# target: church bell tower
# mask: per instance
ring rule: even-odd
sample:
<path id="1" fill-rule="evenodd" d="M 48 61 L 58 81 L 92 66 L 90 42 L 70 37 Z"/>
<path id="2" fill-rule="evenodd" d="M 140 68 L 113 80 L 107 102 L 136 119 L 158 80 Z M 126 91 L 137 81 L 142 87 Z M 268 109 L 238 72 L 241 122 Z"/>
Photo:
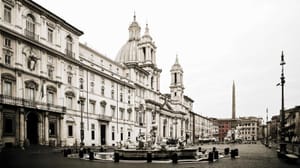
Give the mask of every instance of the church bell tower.
<path id="1" fill-rule="evenodd" d="M 172 67 L 170 71 L 171 73 L 171 83 L 170 87 L 171 99 L 173 101 L 177 101 L 181 102 L 183 99 L 184 88 L 183 83 L 183 70 L 178 60 L 178 56 L 176 56 L 176 60 L 174 65 Z"/>

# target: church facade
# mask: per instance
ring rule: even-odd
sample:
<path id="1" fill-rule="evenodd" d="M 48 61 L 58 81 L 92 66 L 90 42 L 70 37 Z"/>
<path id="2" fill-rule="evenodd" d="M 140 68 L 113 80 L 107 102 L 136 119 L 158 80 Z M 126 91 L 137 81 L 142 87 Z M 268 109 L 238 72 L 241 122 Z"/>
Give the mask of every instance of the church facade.
<path id="1" fill-rule="evenodd" d="M 80 43 L 79 39 L 83 32 L 38 4 L 30 0 L 2 0 L 0 4 L 0 42 L 1 46 L 0 55 L 0 77 L 1 81 L 0 106 L 0 143 L 10 146 L 22 146 L 26 144 L 35 144 L 59 146 L 79 145 L 82 138 L 85 145 L 89 146 L 108 145 L 115 145 L 120 142 L 124 144 L 126 140 L 135 141 L 138 137 L 142 137 L 147 141 L 159 142 L 164 138 L 179 138 L 190 141 L 193 137 L 193 100 L 184 94 L 183 75 L 183 69 L 180 65 L 177 57 L 170 71 L 171 78 L 170 93 L 165 94 L 160 92 L 160 74 L 162 70 L 156 65 L 156 46 L 151 36 L 147 24 L 143 36 L 135 15 L 129 27 L 129 38 L 119 51 L 114 61 L 85 45 Z"/>

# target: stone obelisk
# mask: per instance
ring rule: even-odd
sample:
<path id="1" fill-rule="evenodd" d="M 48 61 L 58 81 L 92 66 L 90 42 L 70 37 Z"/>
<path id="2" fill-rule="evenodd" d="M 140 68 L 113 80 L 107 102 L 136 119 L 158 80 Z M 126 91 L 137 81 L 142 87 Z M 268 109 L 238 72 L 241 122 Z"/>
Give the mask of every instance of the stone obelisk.
<path id="1" fill-rule="evenodd" d="M 235 119 L 236 117 L 236 109 L 235 94 L 235 84 L 233 80 L 232 93 L 232 119 Z"/>

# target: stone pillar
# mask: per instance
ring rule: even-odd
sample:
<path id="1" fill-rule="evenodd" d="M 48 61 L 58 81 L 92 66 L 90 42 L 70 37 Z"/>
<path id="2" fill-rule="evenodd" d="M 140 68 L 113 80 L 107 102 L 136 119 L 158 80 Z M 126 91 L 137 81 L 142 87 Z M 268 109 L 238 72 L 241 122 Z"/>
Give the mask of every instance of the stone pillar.
<path id="1" fill-rule="evenodd" d="M 42 119 L 39 119 L 38 124 L 38 144 L 43 145 L 43 133 L 42 128 L 43 122 L 42 124 Z"/>
<path id="2" fill-rule="evenodd" d="M 25 125 L 24 112 L 24 108 L 22 108 L 18 110 L 20 110 L 20 123 L 19 121 L 20 125 L 19 123 L 20 131 L 20 138 L 19 136 L 20 143 L 19 143 L 22 148 L 24 146 L 25 134 Z"/>
<path id="3" fill-rule="evenodd" d="M 59 119 L 60 121 L 60 145 L 63 146 L 65 145 L 63 144 L 64 142 L 65 137 L 64 139 L 65 136 L 64 133 L 63 129 L 64 131 L 64 119 L 63 121 L 64 117 L 63 115 L 60 115 Z"/>
<path id="4" fill-rule="evenodd" d="M 157 79 L 157 91 L 160 91 L 160 74 L 158 72 Z"/>
<path id="5" fill-rule="evenodd" d="M 47 145 L 48 147 L 49 143 L 49 123 L 48 116 L 48 112 L 46 112 L 45 115 L 45 126 L 44 124 L 45 128 L 44 126 L 45 138 L 45 145 Z"/>

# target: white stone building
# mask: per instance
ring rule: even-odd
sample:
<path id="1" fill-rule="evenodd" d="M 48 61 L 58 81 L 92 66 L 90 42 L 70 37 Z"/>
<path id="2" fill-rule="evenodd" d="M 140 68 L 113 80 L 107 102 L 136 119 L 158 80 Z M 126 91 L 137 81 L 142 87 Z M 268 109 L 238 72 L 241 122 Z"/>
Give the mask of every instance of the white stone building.
<path id="1" fill-rule="evenodd" d="M 259 134 L 259 128 L 261 124 L 262 120 L 262 118 L 252 117 L 240 117 L 238 120 L 238 124 L 236 128 L 236 129 L 238 133 L 240 138 L 244 141 L 254 141 L 258 140 Z"/>
<path id="2" fill-rule="evenodd" d="M 1 91 L 0 96 L 0 143 L 7 145 L 18 145 L 23 147 L 24 143 L 47 145 L 78 145 L 81 139 L 80 132 L 82 118 L 84 131 L 84 145 L 114 145 L 118 142 L 123 142 L 128 139 L 135 141 L 137 137 L 142 135 L 150 141 L 150 132 L 155 134 L 154 139 L 159 142 L 162 138 L 191 138 L 191 121 L 191 114 L 194 100 L 184 95 L 183 76 L 183 70 L 179 63 L 177 58 L 170 71 L 171 75 L 170 94 L 161 94 L 160 89 L 160 74 L 162 70 L 156 66 L 156 47 L 150 35 L 147 24 L 144 34 L 140 35 L 141 29 L 135 18 L 129 27 L 129 38 L 125 44 L 120 50 L 115 60 L 111 60 L 98 52 L 83 44 L 79 43 L 79 39 L 83 32 L 31 0 L 1 0 L 0 6 L 0 66 Z"/>

